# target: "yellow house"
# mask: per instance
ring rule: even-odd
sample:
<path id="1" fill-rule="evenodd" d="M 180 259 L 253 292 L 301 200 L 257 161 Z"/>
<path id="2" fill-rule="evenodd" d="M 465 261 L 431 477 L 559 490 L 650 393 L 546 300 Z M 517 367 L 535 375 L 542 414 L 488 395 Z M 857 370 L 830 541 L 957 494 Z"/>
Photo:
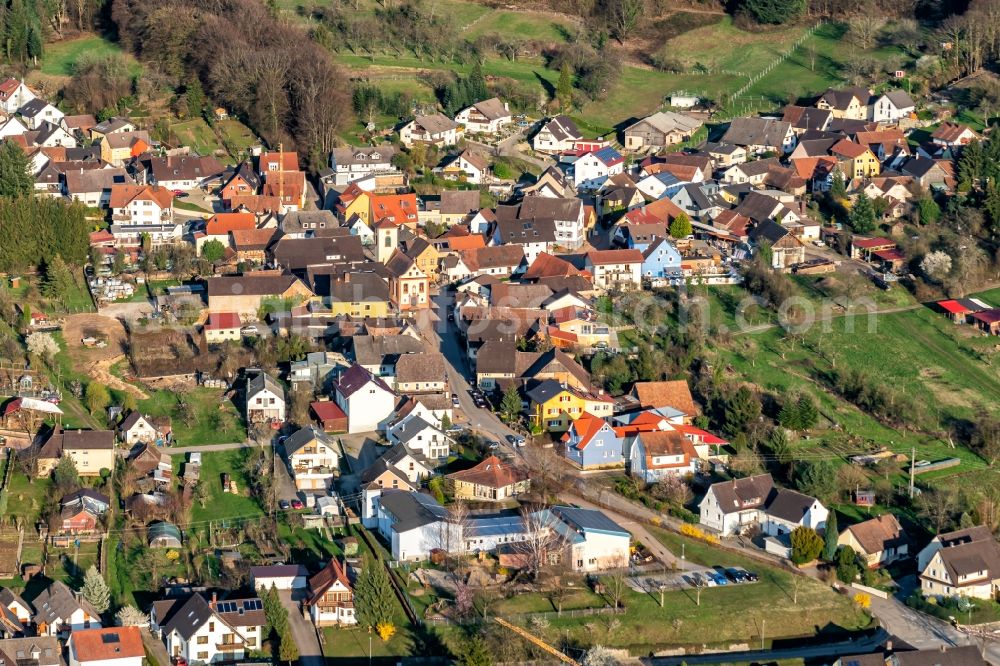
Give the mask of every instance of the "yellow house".
<path id="1" fill-rule="evenodd" d="M 499 459 L 495 456 L 489 456 L 477 465 L 469 469 L 446 475 L 446 481 L 452 486 L 454 498 L 475 501 L 505 501 L 530 490 L 530 477 L 527 470 Z"/>
<path id="2" fill-rule="evenodd" d="M 821 97 L 816 104 L 817 108 L 831 111 L 834 118 L 865 120 L 868 116 L 869 106 L 868 102 L 871 97 L 870 91 L 860 87 L 842 89 L 829 89 Z"/>
<path id="3" fill-rule="evenodd" d="M 109 430 L 64 430 L 58 426 L 41 446 L 38 451 L 36 476 L 42 478 L 49 475 L 62 457 L 69 457 L 73 461 L 79 476 L 99 476 L 102 469 L 113 470 L 115 465 L 114 432 Z"/>
<path id="4" fill-rule="evenodd" d="M 329 300 L 330 314 L 334 316 L 368 317 L 383 318 L 389 315 L 390 307 L 389 290 L 387 282 L 373 272 L 350 274 L 348 280 L 331 283 Z"/>
<path id="5" fill-rule="evenodd" d="M 360 189 L 356 184 L 351 184 L 340 196 L 335 208 L 337 216 L 341 222 L 346 222 L 356 215 L 370 228 L 371 211 L 369 192 Z"/>
<path id="6" fill-rule="evenodd" d="M 138 130 L 130 132 L 117 132 L 106 135 L 100 141 L 101 159 L 115 166 L 120 166 L 130 159 L 150 150 L 152 142 L 147 132 L 142 130 Z"/>
<path id="7" fill-rule="evenodd" d="M 881 163 L 870 148 L 845 139 L 837 143 L 830 149 L 832 154 L 840 160 L 841 169 L 847 179 L 860 178 L 872 178 L 878 176 L 881 170 Z"/>
<path id="8" fill-rule="evenodd" d="M 600 418 L 610 417 L 613 413 L 614 400 L 601 391 L 595 393 L 578 389 L 554 380 L 546 380 L 528 392 L 529 405 L 529 419 L 532 427 L 552 432 L 566 432 L 575 420 L 586 412 Z"/>
<path id="9" fill-rule="evenodd" d="M 425 309 L 429 307 L 429 281 L 427 276 L 407 254 L 397 250 L 386 264 L 389 275 L 389 296 L 396 309 L 401 312 L 410 310 Z"/>
<path id="10" fill-rule="evenodd" d="M 413 260 L 416 265 L 432 282 L 438 278 L 440 261 L 442 254 L 431 244 L 425 238 L 419 237 L 407 243 L 406 254 Z"/>

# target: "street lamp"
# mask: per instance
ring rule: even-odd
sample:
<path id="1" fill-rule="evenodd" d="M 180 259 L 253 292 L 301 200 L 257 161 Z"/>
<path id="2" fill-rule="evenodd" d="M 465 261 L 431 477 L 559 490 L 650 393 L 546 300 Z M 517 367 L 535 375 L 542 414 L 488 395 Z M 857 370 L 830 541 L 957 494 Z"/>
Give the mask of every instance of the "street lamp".
<path id="1" fill-rule="evenodd" d="M 681 557 L 682 561 L 686 559 L 685 553 L 686 549 L 686 543 L 682 542 L 682 553 Z"/>
<path id="2" fill-rule="evenodd" d="M 369 625 L 368 629 L 369 643 L 369 665 L 371 665 L 372 661 L 372 641 L 371 628 Z"/>

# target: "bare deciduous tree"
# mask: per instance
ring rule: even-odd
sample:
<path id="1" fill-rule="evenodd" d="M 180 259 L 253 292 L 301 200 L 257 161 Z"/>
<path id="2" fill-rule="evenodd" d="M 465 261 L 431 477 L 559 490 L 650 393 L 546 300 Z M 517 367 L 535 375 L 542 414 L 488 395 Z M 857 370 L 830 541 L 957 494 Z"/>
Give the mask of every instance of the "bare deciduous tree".
<path id="1" fill-rule="evenodd" d="M 520 512 L 525 527 L 525 538 L 511 546 L 523 561 L 523 571 L 534 580 L 551 555 L 559 551 L 564 546 L 561 534 L 556 528 L 558 521 L 546 508 L 540 505 L 536 506 L 523 505 Z"/>

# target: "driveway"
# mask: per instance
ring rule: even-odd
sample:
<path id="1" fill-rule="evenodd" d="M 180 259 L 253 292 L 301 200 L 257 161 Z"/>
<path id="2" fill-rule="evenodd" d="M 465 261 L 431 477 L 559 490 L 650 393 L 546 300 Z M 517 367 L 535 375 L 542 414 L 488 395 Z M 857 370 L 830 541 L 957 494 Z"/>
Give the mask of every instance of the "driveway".
<path id="1" fill-rule="evenodd" d="M 300 655 L 298 666 L 325 666 L 325 660 L 312 622 L 303 615 L 299 602 L 306 595 L 305 590 L 279 590 L 279 596 L 289 615 L 289 622 L 293 639 L 298 648 Z"/>
<path id="2" fill-rule="evenodd" d="M 290 500 L 299 499 L 298 491 L 287 467 L 284 457 L 275 450 L 274 453 L 274 460 L 275 490 L 277 500 Z"/>
<path id="3" fill-rule="evenodd" d="M 337 483 L 337 488 L 342 498 L 349 498 L 356 495 L 360 489 L 360 474 L 387 451 L 387 447 L 379 446 L 371 436 L 363 434 L 346 434 L 338 436 L 343 445 L 343 451 L 349 472 L 343 469 Z"/>

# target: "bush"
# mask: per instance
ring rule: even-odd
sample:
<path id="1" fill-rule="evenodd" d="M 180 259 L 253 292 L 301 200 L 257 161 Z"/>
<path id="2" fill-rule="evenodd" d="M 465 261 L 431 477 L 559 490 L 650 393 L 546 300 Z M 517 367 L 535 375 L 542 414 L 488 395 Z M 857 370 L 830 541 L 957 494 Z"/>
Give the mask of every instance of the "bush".
<path id="1" fill-rule="evenodd" d="M 720 543 L 719 538 L 702 530 L 702 529 L 691 524 L 685 524 L 680 527 L 679 532 L 683 535 L 695 539 L 703 541 L 710 544 L 716 545 Z"/>
<path id="2" fill-rule="evenodd" d="M 815 560 L 819 556 L 823 549 L 824 544 L 823 540 L 814 529 L 801 526 L 791 532 L 790 536 L 792 548 L 792 562 L 799 565 Z"/>

